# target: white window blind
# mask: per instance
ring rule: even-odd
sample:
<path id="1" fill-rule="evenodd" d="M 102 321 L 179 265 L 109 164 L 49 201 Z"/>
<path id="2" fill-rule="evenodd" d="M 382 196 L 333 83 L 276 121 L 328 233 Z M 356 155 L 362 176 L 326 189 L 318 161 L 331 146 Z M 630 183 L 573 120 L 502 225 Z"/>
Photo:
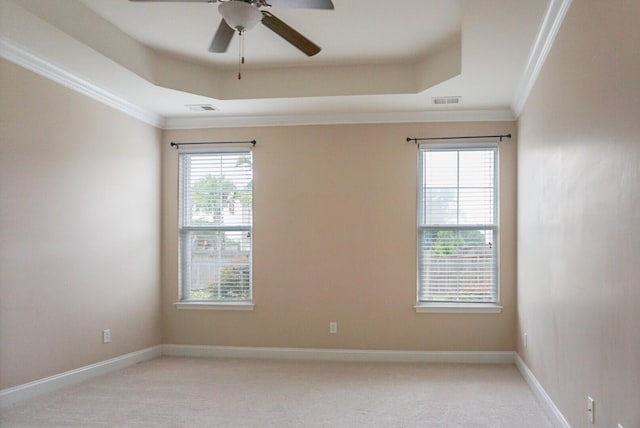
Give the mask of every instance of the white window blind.
<path id="1" fill-rule="evenodd" d="M 235 152 L 185 153 L 179 155 L 180 211 L 180 240 L 181 300 L 250 302 L 252 298 L 252 217 L 253 180 L 252 153 L 248 150 Z"/>
<path id="2" fill-rule="evenodd" d="M 497 253 L 497 209 L 498 205 L 497 182 L 497 145 L 467 148 L 420 146 L 419 201 L 418 302 L 423 303 L 498 303 Z"/>

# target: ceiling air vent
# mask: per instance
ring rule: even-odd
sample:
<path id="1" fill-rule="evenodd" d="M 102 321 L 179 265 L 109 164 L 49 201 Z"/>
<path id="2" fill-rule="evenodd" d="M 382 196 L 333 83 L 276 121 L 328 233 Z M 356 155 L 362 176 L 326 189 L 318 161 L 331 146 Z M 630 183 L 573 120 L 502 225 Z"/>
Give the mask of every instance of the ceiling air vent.
<path id="1" fill-rule="evenodd" d="M 189 104 L 184 106 L 190 110 L 193 111 L 199 111 L 204 112 L 215 111 L 218 109 L 213 106 L 214 105 L 206 104 Z"/>
<path id="2" fill-rule="evenodd" d="M 462 97 L 458 96 L 445 96 L 443 97 L 433 97 L 433 103 L 436 105 L 442 105 L 459 104 Z"/>

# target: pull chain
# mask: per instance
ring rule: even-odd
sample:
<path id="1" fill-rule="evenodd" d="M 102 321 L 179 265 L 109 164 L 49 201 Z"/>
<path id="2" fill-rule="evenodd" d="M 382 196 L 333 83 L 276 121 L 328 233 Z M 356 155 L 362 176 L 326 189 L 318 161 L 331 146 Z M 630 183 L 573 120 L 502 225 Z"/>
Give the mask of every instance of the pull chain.
<path id="1" fill-rule="evenodd" d="M 243 36 L 241 40 L 241 64 L 244 65 L 245 63 L 245 58 L 244 54 L 245 48 L 245 41 L 244 30 L 243 32 Z"/>
<path id="2" fill-rule="evenodd" d="M 241 80 L 241 68 L 244 63 L 245 63 L 244 50 L 244 32 L 243 30 L 239 30 L 239 47 L 238 68 L 238 80 Z"/>

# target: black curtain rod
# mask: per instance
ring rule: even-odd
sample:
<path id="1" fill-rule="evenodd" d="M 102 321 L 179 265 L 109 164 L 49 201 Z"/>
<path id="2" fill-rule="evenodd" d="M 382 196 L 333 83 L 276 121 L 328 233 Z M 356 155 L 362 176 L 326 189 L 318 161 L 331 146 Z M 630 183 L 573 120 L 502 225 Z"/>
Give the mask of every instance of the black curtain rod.
<path id="1" fill-rule="evenodd" d="M 216 144 L 250 144 L 253 146 L 257 145 L 256 144 L 256 140 L 252 140 L 250 141 L 246 141 L 224 142 L 200 142 L 182 143 L 178 143 L 172 142 L 169 144 L 173 147 L 179 148 L 180 146 L 187 145 L 201 145 L 205 144 L 209 145 Z"/>
<path id="2" fill-rule="evenodd" d="M 494 138 L 498 138 L 501 143 L 504 138 L 512 138 L 511 134 L 504 134 L 502 135 L 476 136 L 470 136 L 448 137 L 442 137 L 420 138 L 415 138 L 407 137 L 406 140 L 408 142 L 413 142 L 417 144 L 419 141 L 440 140 L 447 140 L 470 139 L 475 139 Z"/>

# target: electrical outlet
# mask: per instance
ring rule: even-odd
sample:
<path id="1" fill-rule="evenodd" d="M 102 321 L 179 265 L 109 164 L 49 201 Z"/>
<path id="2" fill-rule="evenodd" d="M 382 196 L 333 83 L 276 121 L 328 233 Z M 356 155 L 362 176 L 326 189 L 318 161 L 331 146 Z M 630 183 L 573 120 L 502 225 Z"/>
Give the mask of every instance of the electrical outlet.
<path id="1" fill-rule="evenodd" d="M 329 333 L 334 334 L 338 333 L 337 332 L 337 322 L 330 322 L 329 325 Z"/>
<path id="2" fill-rule="evenodd" d="M 104 330 L 103 331 L 103 336 L 102 334 L 103 340 L 103 344 L 109 343 L 110 341 L 110 329 L 106 329 Z"/>
<path id="3" fill-rule="evenodd" d="M 524 343 L 524 347 L 527 348 L 528 344 L 528 334 L 526 333 L 524 333 L 524 337 L 523 341 Z"/>
<path id="4" fill-rule="evenodd" d="M 589 422 L 593 423 L 594 424 L 594 399 L 588 396 L 587 399 L 587 414 Z"/>

